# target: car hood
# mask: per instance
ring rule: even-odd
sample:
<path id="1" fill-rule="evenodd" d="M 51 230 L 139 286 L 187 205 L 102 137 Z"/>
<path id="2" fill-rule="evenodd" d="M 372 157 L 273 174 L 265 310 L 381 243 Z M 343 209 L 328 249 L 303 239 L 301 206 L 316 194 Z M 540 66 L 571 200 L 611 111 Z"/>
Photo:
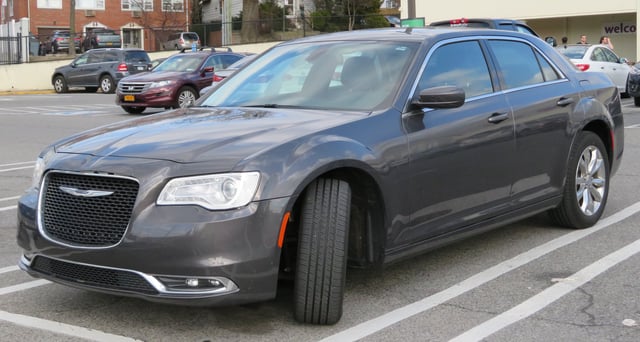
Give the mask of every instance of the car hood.
<path id="1" fill-rule="evenodd" d="M 189 73 L 181 72 L 171 72 L 167 71 L 155 72 L 151 71 L 146 73 L 133 75 L 127 77 L 122 81 L 129 82 L 151 82 L 162 81 L 172 79 L 178 79 L 183 77 Z"/>
<path id="2" fill-rule="evenodd" d="M 109 156 L 166 160 L 182 163 L 194 163 L 214 160 L 222 162 L 231 167 L 247 157 L 305 135 L 363 118 L 367 113 L 359 112 L 338 113 L 327 111 L 292 109 L 236 108 L 212 108 L 192 107 L 125 121 L 77 134 L 55 144 L 56 151 L 60 153 L 86 154 L 101 157 Z"/>

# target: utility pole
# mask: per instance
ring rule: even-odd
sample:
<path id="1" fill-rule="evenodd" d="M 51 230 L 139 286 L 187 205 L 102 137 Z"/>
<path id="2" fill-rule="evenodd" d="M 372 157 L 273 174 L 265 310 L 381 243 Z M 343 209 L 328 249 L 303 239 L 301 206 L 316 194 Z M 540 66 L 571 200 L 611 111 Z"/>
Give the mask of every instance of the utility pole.
<path id="1" fill-rule="evenodd" d="M 75 28 L 75 16 L 76 0 L 70 0 L 70 28 L 69 47 L 68 54 L 72 56 L 75 56 L 76 52 L 75 45 L 75 35 L 76 37 Z"/>
<path id="2" fill-rule="evenodd" d="M 408 18 L 416 18 L 416 0 L 408 0 Z"/>

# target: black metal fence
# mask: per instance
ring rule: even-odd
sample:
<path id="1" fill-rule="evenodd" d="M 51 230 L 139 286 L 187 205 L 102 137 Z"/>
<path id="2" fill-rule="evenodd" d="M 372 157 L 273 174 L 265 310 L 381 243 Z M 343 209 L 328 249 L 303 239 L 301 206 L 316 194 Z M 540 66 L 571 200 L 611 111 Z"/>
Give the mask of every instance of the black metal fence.
<path id="1" fill-rule="evenodd" d="M 22 57 L 22 38 L 20 34 L 15 37 L 0 37 L 0 64 L 16 64 L 21 63 L 26 61 Z"/>

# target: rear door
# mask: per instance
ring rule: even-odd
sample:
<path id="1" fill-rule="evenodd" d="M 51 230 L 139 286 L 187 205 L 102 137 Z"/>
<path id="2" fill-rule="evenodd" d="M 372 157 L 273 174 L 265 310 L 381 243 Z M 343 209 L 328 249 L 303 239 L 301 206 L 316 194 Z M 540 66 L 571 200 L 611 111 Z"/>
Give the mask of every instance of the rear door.
<path id="1" fill-rule="evenodd" d="M 515 148 L 513 115 L 504 95 L 494 90 L 495 75 L 491 74 L 485 51 L 478 40 L 472 39 L 447 43 L 432 48 L 414 94 L 415 99 L 420 90 L 443 85 L 455 85 L 465 90 L 466 100 L 462 107 L 447 109 L 428 109 L 405 113 L 403 119 L 412 160 L 411 170 L 418 170 L 408 177 L 413 191 L 406 194 L 411 211 L 410 224 L 401 231 L 394 232 L 387 244 L 393 248 L 447 233 L 496 215 L 509 209 L 511 180 L 510 171 L 513 167 Z"/>
<path id="2" fill-rule="evenodd" d="M 501 87 L 513 112 L 516 138 L 516 150 L 513 166 L 508 173 L 513 177 L 512 198 L 515 206 L 522 207 L 555 195 L 561 191 L 566 171 L 566 162 L 571 142 L 570 127 L 570 116 L 578 104 L 580 96 L 579 91 L 545 55 L 533 45 L 525 41 L 501 39 L 494 39 L 487 42 L 498 67 Z"/>

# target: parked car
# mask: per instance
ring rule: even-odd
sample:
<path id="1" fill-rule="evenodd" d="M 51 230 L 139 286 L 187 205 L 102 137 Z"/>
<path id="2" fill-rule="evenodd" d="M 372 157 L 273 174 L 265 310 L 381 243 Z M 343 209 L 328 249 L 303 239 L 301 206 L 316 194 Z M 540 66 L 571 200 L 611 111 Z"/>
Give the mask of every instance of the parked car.
<path id="1" fill-rule="evenodd" d="M 266 51 L 193 106 L 117 123 L 64 138 L 44 149 L 36 161 L 32 185 L 18 201 L 17 242 L 24 252 L 18 265 L 32 275 L 77 288 L 168 303 L 192 305 L 225 305 L 270 300 L 276 296 L 279 278 L 293 281 L 292 306 L 297 321 L 330 325 L 341 319 L 347 267 L 379 267 L 544 211 L 560 226 L 579 229 L 595 225 L 605 210 L 612 176 L 618 171 L 624 148 L 624 121 L 618 89 L 604 74 L 580 72 L 550 45 L 528 34 L 501 30 L 473 29 L 390 28 L 325 34 L 284 42 Z M 185 54 L 163 62 L 201 70 L 184 58 L 198 56 Z"/>
<path id="2" fill-rule="evenodd" d="M 627 58 L 618 57 L 616 53 L 604 45 L 573 44 L 560 47 L 557 49 L 574 63 L 577 68 L 583 71 L 592 72 L 604 72 L 616 85 L 623 96 L 627 96 L 627 80 L 632 67 L 627 64 Z"/>
<path id="3" fill-rule="evenodd" d="M 59 30 L 54 32 L 51 38 L 51 42 L 53 53 L 57 53 L 61 51 L 67 51 L 68 53 L 70 42 L 70 30 Z M 82 47 L 81 38 L 79 34 L 76 34 L 74 41 L 74 47 L 76 52 L 80 52 Z"/>
<path id="4" fill-rule="evenodd" d="M 146 51 L 136 48 L 114 49 L 94 49 L 88 51 L 74 59 L 70 64 L 56 68 L 51 78 L 54 89 L 57 93 L 65 93 L 71 88 L 80 87 L 84 87 L 87 92 L 94 92 L 100 89 L 104 93 L 113 93 L 118 82 L 125 77 L 134 74 L 147 71 L 150 65 L 150 59 Z"/>
<path id="5" fill-rule="evenodd" d="M 634 98 L 634 106 L 640 106 L 640 62 L 634 64 L 630 69 L 627 84 L 627 91 L 628 95 Z"/>
<path id="6" fill-rule="evenodd" d="M 218 70 L 214 69 L 211 85 L 201 89 L 200 92 L 200 96 L 205 94 L 223 80 L 231 75 L 243 67 L 255 58 L 257 57 L 256 53 L 251 55 L 248 55 L 240 59 L 226 68 Z"/>
<path id="7" fill-rule="evenodd" d="M 142 113 L 147 107 L 168 108 L 183 108 L 195 103 L 201 89 L 211 84 L 214 69 L 224 69 L 246 55 L 244 54 L 229 52 L 203 51 L 180 53 L 170 57 L 147 73 L 129 76 L 125 78 L 119 83 L 116 93 L 116 103 L 124 109 L 127 113 L 136 114 Z"/>
<path id="8" fill-rule="evenodd" d="M 526 33 L 536 36 L 539 35 L 523 21 L 508 19 L 480 18 L 458 18 L 456 19 L 432 22 L 428 26 L 439 27 L 463 27 L 486 28 L 515 31 Z"/>
<path id="9" fill-rule="evenodd" d="M 113 30 L 107 29 L 96 29 L 90 33 L 95 36 L 96 48 L 121 48 L 121 36 Z"/>
<path id="10" fill-rule="evenodd" d="M 177 32 L 179 33 L 174 33 L 169 36 L 166 42 L 163 43 L 163 49 L 168 50 L 193 50 L 191 49 L 199 50 L 201 47 L 201 42 L 199 37 L 197 33 L 193 32 Z"/>

